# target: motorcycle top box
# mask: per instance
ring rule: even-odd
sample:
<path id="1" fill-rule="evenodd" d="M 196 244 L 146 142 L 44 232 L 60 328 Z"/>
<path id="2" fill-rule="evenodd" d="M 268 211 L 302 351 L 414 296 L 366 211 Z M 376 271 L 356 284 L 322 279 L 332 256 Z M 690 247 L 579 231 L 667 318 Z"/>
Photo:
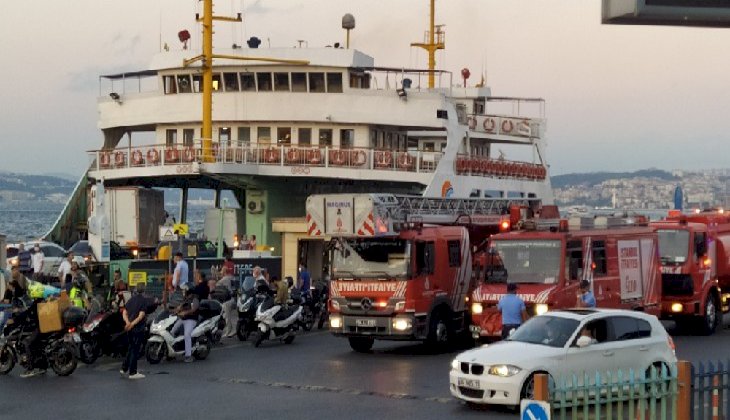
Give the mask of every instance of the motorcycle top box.
<path id="1" fill-rule="evenodd" d="M 80 307 L 71 306 L 64 311 L 62 316 L 63 320 L 63 324 L 65 328 L 77 327 L 82 326 L 84 322 L 86 317 L 86 311 Z"/>

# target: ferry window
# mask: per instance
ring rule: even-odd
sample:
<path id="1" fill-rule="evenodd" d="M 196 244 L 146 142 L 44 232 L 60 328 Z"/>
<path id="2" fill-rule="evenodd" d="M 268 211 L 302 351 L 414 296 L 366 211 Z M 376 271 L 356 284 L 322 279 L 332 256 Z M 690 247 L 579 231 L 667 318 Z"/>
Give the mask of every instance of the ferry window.
<path id="1" fill-rule="evenodd" d="M 255 78 L 253 73 L 240 73 L 241 87 L 241 91 L 255 91 L 256 87 Z"/>
<path id="2" fill-rule="evenodd" d="M 177 82 L 179 89 L 180 93 L 190 93 L 192 92 L 192 88 L 190 80 L 190 75 L 178 75 L 177 78 Z"/>
<path id="3" fill-rule="evenodd" d="M 416 242 L 416 262 L 417 266 L 416 270 L 417 274 L 422 275 L 426 274 L 426 275 L 434 273 L 435 257 L 434 253 L 435 247 L 433 242 Z"/>
<path id="4" fill-rule="evenodd" d="M 223 75 L 225 87 L 225 90 L 229 92 L 239 91 L 238 77 L 238 73 L 224 73 Z"/>
<path id="5" fill-rule="evenodd" d="M 272 84 L 271 73 L 256 73 L 256 75 L 258 86 L 258 91 L 272 91 Z"/>
<path id="6" fill-rule="evenodd" d="M 292 89 L 290 89 L 294 92 L 307 92 L 307 74 L 302 72 L 296 72 L 291 74 L 291 79 Z"/>
<path id="7" fill-rule="evenodd" d="M 354 147 L 354 129 L 341 129 L 340 132 L 340 148 L 350 148 Z"/>
<path id="8" fill-rule="evenodd" d="M 433 152 L 434 150 L 434 143 L 432 142 L 424 142 L 423 145 L 423 149 L 424 151 Z"/>
<path id="9" fill-rule="evenodd" d="M 193 82 L 193 91 L 194 93 L 198 93 L 202 91 L 202 76 L 200 75 L 194 75 L 192 76 Z"/>
<path id="10" fill-rule="evenodd" d="M 183 145 L 186 147 L 192 147 L 194 142 L 194 134 L 195 130 L 193 129 L 183 129 Z"/>
<path id="11" fill-rule="evenodd" d="M 320 93 L 325 92 L 324 73 L 308 73 L 309 81 L 309 91 L 311 92 Z"/>
<path id="12" fill-rule="evenodd" d="M 251 128 L 249 127 L 238 127 L 238 141 L 241 142 L 250 142 L 251 138 Z"/>
<path id="13" fill-rule="evenodd" d="M 278 144 L 285 144 L 287 145 L 291 143 L 291 128 L 289 127 L 280 127 L 278 128 L 277 129 L 277 140 Z"/>
<path id="14" fill-rule="evenodd" d="M 605 276 L 607 273 L 606 250 L 605 241 L 593 241 L 592 246 L 593 274 L 597 276 Z"/>
<path id="15" fill-rule="evenodd" d="M 213 73 L 212 82 L 212 89 L 213 91 L 217 91 L 221 89 L 221 75 L 218 73 L 214 74 Z"/>
<path id="16" fill-rule="evenodd" d="M 177 93 L 177 90 L 175 82 L 175 77 L 173 76 L 163 76 L 164 89 L 166 95 L 167 94 L 173 94 Z"/>
<path id="17" fill-rule="evenodd" d="M 258 127 L 257 134 L 257 139 L 258 143 L 270 143 L 271 141 L 271 128 L 269 127 Z"/>
<path id="18" fill-rule="evenodd" d="M 177 130 L 175 129 L 167 129 L 166 132 L 166 146 L 169 147 L 174 147 L 177 142 Z"/>
<path id="19" fill-rule="evenodd" d="M 524 192 L 522 192 L 508 191 L 507 196 L 509 198 L 524 198 Z"/>
<path id="20" fill-rule="evenodd" d="M 480 191 L 477 189 L 472 189 L 469 196 L 471 198 L 479 198 L 480 194 Z"/>
<path id="21" fill-rule="evenodd" d="M 223 127 L 219 128 L 219 141 L 222 145 L 224 143 L 228 146 L 230 146 L 231 134 L 231 128 L 229 127 Z"/>
<path id="22" fill-rule="evenodd" d="M 583 260 L 582 243 L 579 239 L 575 241 L 571 241 L 567 243 L 566 254 L 566 265 L 568 268 L 568 279 L 571 281 L 580 280 L 582 277 Z"/>
<path id="23" fill-rule="evenodd" d="M 370 75 L 366 73 L 350 73 L 350 87 L 353 88 L 365 89 L 369 89 L 370 85 Z"/>
<path id="24" fill-rule="evenodd" d="M 341 73 L 327 73 L 327 92 L 332 93 L 343 93 L 342 75 Z"/>
<path id="25" fill-rule="evenodd" d="M 332 129 L 320 129 L 319 132 L 319 145 L 322 146 L 332 146 L 333 144 L 333 133 Z"/>
<path id="26" fill-rule="evenodd" d="M 487 198 L 502 198 L 505 196 L 504 195 L 503 191 L 493 190 L 485 190 L 484 193 L 484 197 Z"/>
<path id="27" fill-rule="evenodd" d="M 461 264 L 461 257 L 460 240 L 452 240 L 447 242 L 448 249 L 449 265 L 451 267 L 459 267 Z"/>
<path id="28" fill-rule="evenodd" d="M 275 82 L 274 89 L 277 91 L 289 91 L 289 73 L 274 73 L 274 84 Z"/>
<path id="29" fill-rule="evenodd" d="M 311 143 L 311 139 L 312 129 L 310 128 L 299 128 L 298 131 L 298 144 L 303 145 L 310 145 Z"/>

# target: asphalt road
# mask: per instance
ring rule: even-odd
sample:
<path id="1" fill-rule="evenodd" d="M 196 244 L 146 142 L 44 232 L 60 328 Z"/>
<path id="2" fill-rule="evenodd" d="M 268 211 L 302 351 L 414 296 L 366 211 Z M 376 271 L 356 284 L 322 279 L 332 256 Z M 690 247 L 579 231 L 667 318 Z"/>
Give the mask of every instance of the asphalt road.
<path id="1" fill-rule="evenodd" d="M 446 354 L 432 354 L 420 345 L 386 342 L 377 342 L 373 354 L 359 354 L 351 351 L 346 341 L 324 332 L 314 332 L 298 337 L 292 345 L 270 342 L 257 349 L 233 339 L 216 348 L 207 360 L 193 363 L 167 362 L 154 366 L 142 362 L 140 368 L 148 377 L 137 382 L 121 378 L 118 372 L 121 361 L 105 358 L 90 366 L 82 366 L 69 378 L 58 378 L 51 372 L 39 377 L 24 379 L 18 377 L 22 370 L 17 367 L 8 377 L 0 377 L 0 419 L 46 418 L 137 419 L 155 418 L 174 419 L 226 418 L 283 419 L 352 419 L 395 418 L 399 419 L 464 418 L 517 419 L 515 412 L 493 407 L 476 411 L 451 398 L 448 391 L 448 371 L 450 361 L 458 351 Z M 719 359 L 730 346 L 730 329 L 724 329 L 712 337 L 675 335 L 678 357 L 695 362 Z"/>

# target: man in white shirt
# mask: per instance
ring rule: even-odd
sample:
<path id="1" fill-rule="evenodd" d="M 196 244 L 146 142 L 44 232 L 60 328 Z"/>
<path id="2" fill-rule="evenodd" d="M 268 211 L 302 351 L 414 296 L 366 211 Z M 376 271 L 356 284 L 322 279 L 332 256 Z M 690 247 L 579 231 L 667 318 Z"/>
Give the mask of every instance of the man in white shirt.
<path id="1" fill-rule="evenodd" d="M 59 281 L 61 285 L 61 289 L 65 289 L 67 278 L 70 280 L 71 272 L 71 262 L 73 261 L 74 253 L 69 251 L 65 259 L 61 263 L 58 270 Z"/>
<path id="2" fill-rule="evenodd" d="M 187 262 L 185 261 L 181 252 L 175 253 L 174 261 L 177 263 L 174 270 L 172 284 L 175 289 L 182 288 L 185 286 L 191 286 L 188 284 L 189 278 L 189 271 Z"/>
<path id="3" fill-rule="evenodd" d="M 31 258 L 33 270 L 33 279 L 37 281 L 41 279 L 44 262 L 45 257 L 38 244 L 35 244 L 32 256 Z"/>

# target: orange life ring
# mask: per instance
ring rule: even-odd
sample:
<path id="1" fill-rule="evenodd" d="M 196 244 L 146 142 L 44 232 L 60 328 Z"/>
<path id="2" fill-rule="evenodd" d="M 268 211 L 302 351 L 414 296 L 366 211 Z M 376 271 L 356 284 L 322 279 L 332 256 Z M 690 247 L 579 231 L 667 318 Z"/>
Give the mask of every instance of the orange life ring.
<path id="1" fill-rule="evenodd" d="M 279 150 L 274 148 L 270 148 L 270 149 L 264 151 L 264 160 L 268 163 L 278 163 L 280 160 L 280 154 Z"/>
<path id="2" fill-rule="evenodd" d="M 330 150 L 329 155 L 329 163 L 333 165 L 339 166 L 343 166 L 345 164 L 346 158 L 345 152 L 342 150 Z"/>
<path id="3" fill-rule="evenodd" d="M 144 163 L 143 156 L 140 150 L 134 150 L 132 153 L 132 162 L 136 165 L 143 165 Z"/>
<path id="4" fill-rule="evenodd" d="M 489 158 L 486 169 L 486 174 L 491 175 L 495 175 L 496 173 L 496 162 L 490 159 Z"/>
<path id="5" fill-rule="evenodd" d="M 353 166 L 363 166 L 366 162 L 367 164 L 367 156 L 364 150 L 354 150 L 350 152 L 350 165 Z"/>
<path id="6" fill-rule="evenodd" d="M 321 163 L 322 161 L 322 155 L 320 150 L 318 149 L 311 149 L 306 151 L 306 158 L 308 163 L 311 164 L 316 165 Z"/>
<path id="7" fill-rule="evenodd" d="M 188 147 L 184 149 L 183 154 L 183 159 L 184 161 L 189 163 L 194 161 L 195 157 L 195 152 L 193 148 L 194 147 Z"/>
<path id="8" fill-rule="evenodd" d="M 503 120 L 501 126 L 501 131 L 504 133 L 510 133 L 514 130 L 514 125 L 512 121 L 510 120 Z"/>
<path id="9" fill-rule="evenodd" d="M 545 179 L 547 175 L 547 170 L 544 166 L 540 166 L 539 169 L 538 178 L 541 179 Z"/>
<path id="10" fill-rule="evenodd" d="M 175 148 L 171 148 L 173 149 L 167 149 L 165 152 L 165 160 L 166 162 L 175 163 L 179 162 L 179 151 Z"/>
<path id="11" fill-rule="evenodd" d="M 459 157 L 456 160 L 456 170 L 457 174 L 461 174 L 467 172 L 468 168 L 467 160 L 465 158 Z"/>
<path id="12" fill-rule="evenodd" d="M 155 149 L 149 149 L 147 153 L 147 157 L 148 161 L 154 163 L 152 164 L 157 164 L 159 161 L 159 152 Z"/>
<path id="13" fill-rule="evenodd" d="M 471 130 L 475 129 L 476 125 L 476 118 L 474 117 L 468 117 L 467 122 L 468 120 L 468 125 Z"/>
<path id="14" fill-rule="evenodd" d="M 480 161 L 480 170 L 482 174 L 489 174 L 491 163 L 488 159 L 487 159 Z"/>
<path id="15" fill-rule="evenodd" d="M 375 151 L 375 159 L 374 166 L 381 168 L 387 168 L 392 166 L 392 162 L 393 158 L 391 151 Z"/>
<path id="16" fill-rule="evenodd" d="M 109 167 L 111 158 L 110 157 L 110 153 L 106 152 L 101 152 L 100 155 L 100 165 L 103 167 Z"/>
<path id="17" fill-rule="evenodd" d="M 496 126 L 496 122 L 493 117 L 488 117 L 484 120 L 483 125 L 483 127 L 485 131 L 492 132 L 495 130 Z"/>
<path id="18" fill-rule="evenodd" d="M 289 163 L 300 163 L 300 151 L 296 148 L 289 148 L 289 149 L 286 154 L 286 162 Z"/>
<path id="19" fill-rule="evenodd" d="M 415 158 L 412 156 L 407 152 L 403 152 L 399 155 L 398 160 L 398 166 L 402 169 L 404 169 L 409 170 L 414 168 L 415 166 Z"/>
<path id="20" fill-rule="evenodd" d="M 471 172 L 474 173 L 480 173 L 481 171 L 481 165 L 479 160 L 477 159 L 471 159 L 469 162 Z"/>
<path id="21" fill-rule="evenodd" d="M 124 166 L 125 164 L 125 155 L 123 152 L 119 151 L 118 151 L 116 152 L 115 153 L 115 165 L 118 166 Z"/>

